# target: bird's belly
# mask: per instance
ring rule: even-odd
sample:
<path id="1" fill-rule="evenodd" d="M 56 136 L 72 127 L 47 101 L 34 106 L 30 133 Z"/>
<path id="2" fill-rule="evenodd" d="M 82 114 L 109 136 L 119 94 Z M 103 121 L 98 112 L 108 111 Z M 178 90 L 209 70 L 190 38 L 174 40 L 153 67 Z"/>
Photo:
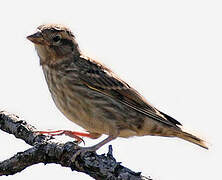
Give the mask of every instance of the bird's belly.
<path id="1" fill-rule="evenodd" d="M 54 101 L 58 109 L 70 120 L 81 127 L 90 132 L 102 134 L 109 134 L 112 132 L 115 125 L 106 119 L 101 112 L 99 107 L 95 107 L 95 100 L 88 98 L 79 92 L 82 92 L 81 87 L 77 87 L 80 89 L 75 89 L 75 91 L 70 91 L 66 88 L 60 88 L 60 91 L 55 91 L 51 89 L 51 94 Z M 59 93 L 60 95 L 57 94 Z"/>

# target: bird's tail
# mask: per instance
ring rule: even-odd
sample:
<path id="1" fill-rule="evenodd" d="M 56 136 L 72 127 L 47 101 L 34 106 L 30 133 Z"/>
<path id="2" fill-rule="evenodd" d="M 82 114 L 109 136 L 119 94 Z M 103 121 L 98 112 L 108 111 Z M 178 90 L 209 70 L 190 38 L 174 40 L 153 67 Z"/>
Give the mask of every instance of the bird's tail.
<path id="1" fill-rule="evenodd" d="M 208 149 L 207 143 L 203 140 L 189 133 L 183 131 L 179 131 L 181 132 L 178 132 L 177 137 L 181 138 L 185 140 L 198 145 L 206 149 Z"/>

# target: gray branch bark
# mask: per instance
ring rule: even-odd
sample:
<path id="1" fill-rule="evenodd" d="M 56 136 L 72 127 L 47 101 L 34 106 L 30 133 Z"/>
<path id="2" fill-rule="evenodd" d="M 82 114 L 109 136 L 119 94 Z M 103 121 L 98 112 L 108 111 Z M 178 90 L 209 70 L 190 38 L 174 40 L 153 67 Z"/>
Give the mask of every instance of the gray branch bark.
<path id="1" fill-rule="evenodd" d="M 12 175 L 23 170 L 28 167 L 35 164 L 42 163 L 46 164 L 51 163 L 59 164 L 62 166 L 71 168 L 73 170 L 85 173 L 94 178 L 95 179 L 124 180 L 151 180 L 151 178 L 143 177 L 140 172 L 135 172 L 121 165 L 121 163 L 116 161 L 112 153 L 112 146 L 109 146 L 109 150 L 107 154 L 99 155 L 94 152 L 88 152 L 80 155 L 76 158 L 75 162 L 71 162 L 71 157 L 81 148 L 74 142 L 61 143 L 54 138 L 50 136 L 40 135 L 35 132 L 36 128 L 28 124 L 26 121 L 22 120 L 17 116 L 4 111 L 0 111 L 0 129 L 10 134 L 12 134 L 17 138 L 24 140 L 28 144 L 32 146 L 31 148 L 23 152 L 19 152 L 11 158 L 4 161 L 0 162 L 0 176 L 7 175 Z"/>

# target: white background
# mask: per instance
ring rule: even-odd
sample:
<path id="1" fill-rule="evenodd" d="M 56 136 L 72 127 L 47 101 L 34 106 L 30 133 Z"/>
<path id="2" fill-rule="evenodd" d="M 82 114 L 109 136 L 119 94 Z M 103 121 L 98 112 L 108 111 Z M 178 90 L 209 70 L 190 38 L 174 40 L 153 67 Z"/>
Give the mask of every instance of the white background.
<path id="1" fill-rule="evenodd" d="M 135 171 L 142 171 L 144 175 L 160 180 L 176 180 L 199 179 L 204 180 L 221 178 L 221 156 L 222 148 L 221 137 L 222 81 L 222 68 L 221 64 L 222 56 L 222 25 L 221 1 L 209 0 L 192 0 L 180 1 L 176 0 L 118 1 L 99 1 L 95 0 L 83 1 L 45 1 L 41 0 L 35 1 L 6 1 L 0 3 L 0 93 L 0 109 L 17 114 L 41 130 L 46 129 L 65 129 L 74 130 L 81 129 L 65 118 L 56 108 L 50 96 L 33 44 L 27 40 L 26 36 L 34 32 L 37 26 L 43 23 L 62 23 L 71 28 L 76 36 L 82 51 L 88 55 L 103 62 L 147 98 L 156 107 L 179 120 L 186 127 L 213 144 L 208 151 L 192 144 L 176 138 L 147 137 L 137 137 L 126 139 L 118 139 L 112 142 L 115 157 L 124 165 Z M 39 164 L 28 168 L 14 176 L 0 177 L 1 180 L 57 179 L 92 179 L 88 176 L 54 164 L 48 165 Z M 28 149 L 28 145 L 13 136 L 0 131 L 0 160 L 4 160 L 12 156 L 16 153 Z M 97 153 L 106 153 L 109 145 L 105 145 Z M 85 139 L 87 146 L 98 142 Z"/>

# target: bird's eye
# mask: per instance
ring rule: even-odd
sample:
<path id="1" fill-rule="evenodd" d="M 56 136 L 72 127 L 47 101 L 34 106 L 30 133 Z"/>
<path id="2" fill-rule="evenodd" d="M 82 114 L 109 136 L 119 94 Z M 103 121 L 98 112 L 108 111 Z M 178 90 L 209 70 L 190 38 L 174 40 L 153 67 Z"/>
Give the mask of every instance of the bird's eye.
<path id="1" fill-rule="evenodd" d="M 55 35 L 57 36 L 53 37 L 53 41 L 56 43 L 60 42 L 61 38 L 61 36 L 59 35 Z"/>

